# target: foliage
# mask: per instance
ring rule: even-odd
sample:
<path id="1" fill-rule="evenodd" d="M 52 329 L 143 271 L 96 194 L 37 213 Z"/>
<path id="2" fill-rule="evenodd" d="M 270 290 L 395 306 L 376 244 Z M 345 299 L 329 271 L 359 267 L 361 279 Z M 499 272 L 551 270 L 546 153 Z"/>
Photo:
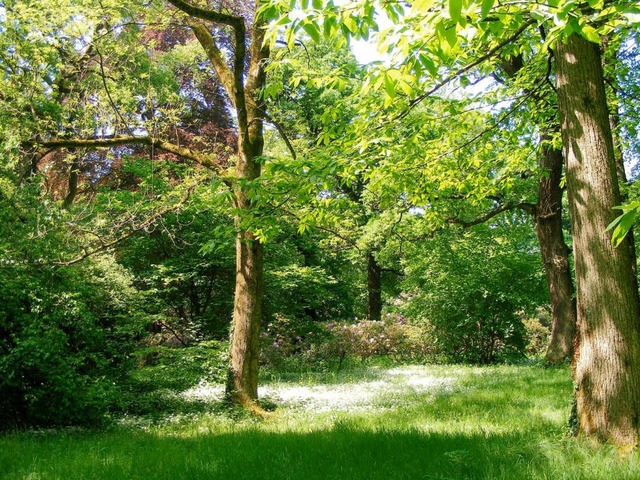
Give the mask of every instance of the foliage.
<path id="1" fill-rule="evenodd" d="M 333 336 L 333 341 L 325 347 L 336 356 L 341 357 L 348 355 L 356 357 L 363 361 L 374 356 L 389 356 L 396 360 L 407 362 L 432 362 L 436 359 L 432 332 L 427 327 L 407 324 L 400 318 L 388 317 L 382 321 L 372 321 L 364 320 L 351 324 L 330 323 L 327 327 Z"/>
<path id="2" fill-rule="evenodd" d="M 270 367 L 281 368 L 290 363 L 302 363 L 313 365 L 328 363 L 335 359 L 324 355 L 320 352 L 328 342 L 333 342 L 333 338 L 322 323 L 303 318 L 292 319 L 279 315 L 275 315 L 264 328 L 261 337 L 261 361 Z"/>
<path id="3" fill-rule="evenodd" d="M 536 310 L 536 315 L 527 317 L 523 321 L 526 332 L 527 345 L 526 352 L 528 358 L 542 358 L 545 354 L 549 345 L 552 323 L 549 312 L 544 308 L 540 308 Z"/>
<path id="4" fill-rule="evenodd" d="M 129 415 L 142 415 L 156 418 L 178 412 L 206 410 L 206 406 L 200 403 L 187 401 L 178 394 L 199 384 L 223 384 L 225 379 L 228 356 L 228 341 L 202 341 L 187 347 L 170 348 L 161 346 L 142 347 L 135 351 L 134 357 L 137 361 L 137 367 L 130 377 L 122 386 L 123 396 L 120 412 Z"/>
<path id="5" fill-rule="evenodd" d="M 54 269 L 47 267 L 13 267 L 10 275 L 0 275 L 0 369 L 3 373 L 0 383 L 0 427 L 90 424 L 98 422 L 110 411 L 118 406 L 120 393 L 119 383 L 126 378 L 134 363 L 131 355 L 137 341 L 144 333 L 145 317 L 135 317 L 133 306 L 141 299 L 132 287 L 130 276 L 107 256 L 76 268 Z"/>
<path id="6" fill-rule="evenodd" d="M 434 354 L 435 350 L 431 333 L 424 327 L 406 324 L 401 318 L 388 317 L 383 321 L 328 322 L 322 323 L 296 320 L 294 321 L 277 315 L 267 326 L 263 334 L 262 360 L 272 367 L 281 368 L 293 362 L 302 362 L 308 365 L 337 365 L 339 369 L 346 358 L 354 358 L 365 361 L 373 357 L 384 356 L 403 362 L 426 362 L 435 360 Z"/>
<path id="7" fill-rule="evenodd" d="M 509 236 L 500 236 L 500 223 L 466 232 L 458 237 L 443 235 L 413 246 L 407 256 L 405 288 L 408 292 L 408 298 L 399 308 L 413 321 L 430 325 L 433 329 L 433 335 L 439 353 L 456 362 L 488 363 L 523 358 L 526 348 L 525 329 L 518 312 L 533 310 L 544 301 L 545 292 L 540 263 L 536 252 L 531 246 L 533 240 L 525 225 L 515 217 Z M 517 230 L 525 235 L 518 239 Z"/>

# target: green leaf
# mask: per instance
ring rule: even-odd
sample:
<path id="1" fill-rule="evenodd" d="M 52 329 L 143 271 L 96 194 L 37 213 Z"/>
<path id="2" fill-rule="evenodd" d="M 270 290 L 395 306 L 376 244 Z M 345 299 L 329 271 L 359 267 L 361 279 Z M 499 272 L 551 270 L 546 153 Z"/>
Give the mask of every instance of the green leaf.
<path id="1" fill-rule="evenodd" d="M 494 0 L 482 0 L 481 9 L 481 18 L 485 18 L 489 13 L 494 4 Z"/>
<path id="2" fill-rule="evenodd" d="M 596 29 L 589 25 L 584 25 L 586 26 L 582 27 L 581 32 L 584 37 L 591 42 L 600 44 L 600 36 L 596 30 Z"/>
<path id="3" fill-rule="evenodd" d="M 311 37 L 314 42 L 319 43 L 321 37 L 320 32 L 317 26 L 313 23 L 308 23 L 302 26 L 303 30 Z"/>
<path id="4" fill-rule="evenodd" d="M 632 209 L 627 211 L 612 221 L 607 227 L 605 231 L 613 230 L 611 242 L 615 247 L 619 246 L 626 236 L 638 217 L 640 212 L 636 209 Z"/>
<path id="5" fill-rule="evenodd" d="M 427 12 L 434 2 L 433 0 L 415 0 L 412 4 L 412 8 L 416 11 L 421 12 Z"/>
<path id="6" fill-rule="evenodd" d="M 392 79 L 389 75 L 386 75 L 384 79 L 385 89 L 386 92 L 389 97 L 393 99 L 396 95 L 395 87 L 394 83 Z"/>
<path id="7" fill-rule="evenodd" d="M 462 4 L 462 0 L 449 0 L 449 11 L 451 19 L 455 21 L 456 22 L 460 22 L 461 18 Z"/>
<path id="8" fill-rule="evenodd" d="M 455 27 L 450 27 L 445 30 L 446 39 L 448 43 L 451 47 L 453 47 L 457 44 L 458 38 Z"/>

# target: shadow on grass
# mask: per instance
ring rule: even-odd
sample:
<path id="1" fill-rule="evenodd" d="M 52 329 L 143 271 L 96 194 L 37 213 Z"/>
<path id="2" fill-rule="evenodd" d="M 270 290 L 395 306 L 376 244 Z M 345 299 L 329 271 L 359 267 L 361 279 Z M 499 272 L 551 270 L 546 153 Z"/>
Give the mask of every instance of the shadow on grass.
<path id="1" fill-rule="evenodd" d="M 46 450 L 39 449 L 39 439 L 14 444 L 12 459 L 2 454 L 3 479 L 27 478 L 67 479 L 80 478 L 105 479 L 255 479 L 408 479 L 427 478 L 440 479 L 531 478 L 532 472 L 544 472 L 547 467 L 545 458 L 537 453 L 537 447 L 524 435 L 447 434 L 412 431 L 364 431 L 347 423 L 341 423 L 328 430 L 305 433 L 275 433 L 251 430 L 228 434 L 203 433 L 193 438 L 161 437 L 139 433 L 113 437 L 87 436 L 70 436 L 48 440 Z"/>
<path id="2" fill-rule="evenodd" d="M 215 417 L 197 416 L 173 426 L 167 418 L 163 424 L 141 428 L 118 428 L 105 432 L 33 432 L 0 437 L 0 478 L 8 480 L 23 479 L 177 479 L 368 479 L 635 479 L 640 478 L 637 456 L 624 463 L 604 449 L 595 449 L 562 437 L 564 411 L 569 409 L 565 393 L 570 392 L 570 382 L 563 371 L 546 373 L 535 370 L 501 368 L 481 370 L 462 375 L 455 389 L 411 394 L 389 409 L 356 412 L 328 413 L 318 417 L 298 411 L 296 419 L 286 414 L 263 421 L 245 419 L 236 423 L 228 411 Z M 222 408 L 217 402 L 207 408 Z"/>

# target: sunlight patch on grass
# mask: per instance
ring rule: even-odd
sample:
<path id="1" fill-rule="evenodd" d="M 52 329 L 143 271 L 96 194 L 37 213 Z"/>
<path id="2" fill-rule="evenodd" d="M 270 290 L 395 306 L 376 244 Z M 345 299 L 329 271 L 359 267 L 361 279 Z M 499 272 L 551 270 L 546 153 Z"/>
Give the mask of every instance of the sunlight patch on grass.
<path id="1" fill-rule="evenodd" d="M 435 393 L 452 387 L 455 381 L 455 375 L 439 376 L 432 374 L 432 367 L 420 366 L 406 366 L 389 369 L 373 368 L 362 373 L 364 379 L 343 384 L 336 383 L 332 384 L 304 385 L 274 381 L 259 388 L 259 397 L 269 399 L 282 408 L 303 409 L 308 412 L 353 411 L 387 408 L 389 394 L 401 398 L 412 393 Z M 182 397 L 188 400 L 217 402 L 223 400 L 224 388 L 219 385 L 212 385 L 202 381 L 200 384 L 181 393 Z"/>

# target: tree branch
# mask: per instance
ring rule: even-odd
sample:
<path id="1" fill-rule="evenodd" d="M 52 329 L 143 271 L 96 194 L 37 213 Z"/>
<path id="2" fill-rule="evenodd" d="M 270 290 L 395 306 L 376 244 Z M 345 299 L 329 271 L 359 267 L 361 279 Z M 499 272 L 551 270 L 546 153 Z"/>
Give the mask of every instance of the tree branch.
<path id="1" fill-rule="evenodd" d="M 190 197 L 197 184 L 189 186 L 184 197 L 176 204 L 159 211 L 155 213 L 136 226 L 126 233 L 108 242 L 100 241 L 101 245 L 93 249 L 86 251 L 77 257 L 67 261 L 52 262 L 53 265 L 66 267 L 76 264 L 87 258 L 107 250 L 129 238 L 136 233 L 146 229 L 153 224 L 156 220 L 160 219 L 165 215 L 181 208 L 187 201 Z"/>
<path id="2" fill-rule="evenodd" d="M 96 138 L 56 139 L 40 142 L 39 146 L 50 149 L 55 148 L 105 148 L 123 145 L 141 144 L 153 146 L 165 151 L 196 162 L 213 171 L 225 179 L 225 172 L 221 166 L 216 163 L 208 156 L 185 147 L 181 147 L 177 145 L 159 139 L 155 139 L 148 136 L 114 136 L 105 138 Z"/>
<path id="3" fill-rule="evenodd" d="M 525 211 L 531 214 L 535 213 L 536 206 L 532 203 L 522 203 L 501 205 L 488 212 L 484 215 L 475 219 L 467 221 L 453 217 L 448 218 L 447 222 L 460 225 L 465 228 L 484 223 L 496 216 L 506 211 L 520 209 Z"/>
<path id="4" fill-rule="evenodd" d="M 295 150 L 289 138 L 281 124 L 270 117 L 266 111 L 262 111 L 265 120 L 274 126 L 278 132 L 285 143 L 287 148 L 292 156 L 293 160 L 297 160 L 297 155 Z"/>
<path id="5" fill-rule="evenodd" d="M 216 10 L 204 9 L 191 4 L 182 0 L 167 0 L 177 8 L 190 16 L 201 19 L 230 26 L 235 30 L 240 29 L 244 30 L 244 20 L 240 17 L 222 13 Z"/>
<path id="6" fill-rule="evenodd" d="M 233 69 L 231 75 L 223 74 L 226 78 L 221 78 L 235 105 L 238 117 L 238 123 L 241 132 L 245 130 L 247 125 L 247 119 L 244 88 L 244 68 L 246 53 L 246 26 L 242 17 L 222 13 L 216 10 L 203 9 L 182 0 L 167 0 L 175 7 L 192 17 L 232 27 L 234 32 L 235 48 L 233 63 Z M 222 57 L 211 35 L 205 26 L 201 25 L 194 32 L 220 76 L 221 69 L 219 62 Z M 233 86 L 230 92 L 226 84 L 230 81 L 229 86 Z M 228 65 L 222 61 L 227 71 L 229 71 Z M 192 30 L 195 25 L 191 25 Z M 213 53 L 213 58 L 209 55 Z"/>
<path id="7" fill-rule="evenodd" d="M 491 49 L 484 55 L 454 72 L 426 92 L 413 99 L 406 110 L 394 118 L 394 120 L 399 120 L 407 116 L 411 110 L 424 100 L 457 78 L 493 56 L 503 48 L 512 43 L 530 26 L 534 24 L 535 20 L 531 19 L 522 25 L 510 36 Z"/>
<path id="8" fill-rule="evenodd" d="M 190 26 L 196 37 L 206 54 L 208 59 L 212 64 L 221 82 L 232 102 L 236 106 L 238 93 L 235 89 L 235 83 L 234 76 L 224 59 L 220 50 L 216 44 L 214 38 L 206 27 L 201 23 L 191 22 Z"/>

